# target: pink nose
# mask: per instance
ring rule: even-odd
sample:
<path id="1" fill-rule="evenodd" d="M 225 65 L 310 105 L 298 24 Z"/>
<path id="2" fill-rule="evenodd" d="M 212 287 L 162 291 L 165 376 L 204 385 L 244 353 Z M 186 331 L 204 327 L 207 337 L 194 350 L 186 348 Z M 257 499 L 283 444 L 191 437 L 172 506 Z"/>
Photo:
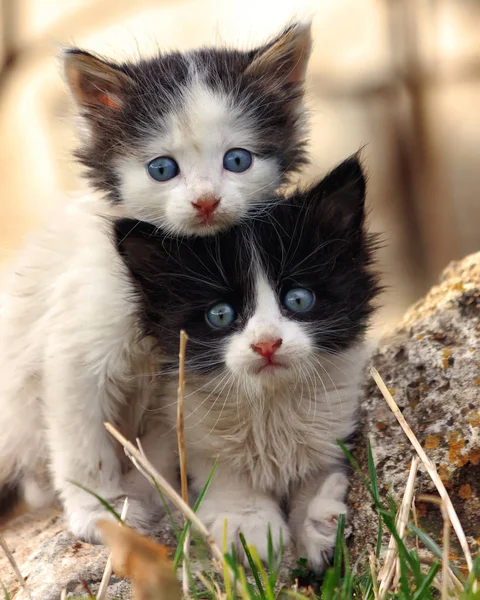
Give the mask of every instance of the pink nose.
<path id="1" fill-rule="evenodd" d="M 280 347 L 282 343 L 282 339 L 279 338 L 277 339 L 268 340 L 251 345 L 252 350 L 256 353 L 263 357 L 267 358 L 271 358 L 276 352 Z"/>
<path id="2" fill-rule="evenodd" d="M 203 217 L 208 218 L 216 209 L 220 203 L 220 200 L 214 196 L 209 195 L 207 196 L 201 197 L 194 202 L 192 202 L 192 205 Z"/>

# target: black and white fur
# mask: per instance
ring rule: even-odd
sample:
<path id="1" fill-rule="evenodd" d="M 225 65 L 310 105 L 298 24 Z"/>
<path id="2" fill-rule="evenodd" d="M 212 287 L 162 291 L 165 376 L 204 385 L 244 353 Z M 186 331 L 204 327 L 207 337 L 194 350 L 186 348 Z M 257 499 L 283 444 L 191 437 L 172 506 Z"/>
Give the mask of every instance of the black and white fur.
<path id="1" fill-rule="evenodd" d="M 253 220 L 212 238 L 176 239 L 156 232 L 155 227 L 128 220 L 116 223 L 117 245 L 137 287 L 138 315 L 145 336 L 158 341 L 161 360 L 164 365 L 164 390 L 157 408 L 173 429 L 175 425 L 177 380 L 169 374 L 169 362 L 177 363 L 179 329 L 185 329 L 189 336 L 186 365 L 185 424 L 189 474 L 197 491 L 204 485 L 216 456 L 220 458 L 211 487 L 198 514 L 221 545 L 225 518 L 228 522 L 228 541 L 241 549 L 237 532 L 242 531 L 248 543 L 255 545 L 262 560 L 267 558 L 267 529 L 270 524 L 275 546 L 294 538 L 300 556 L 307 556 L 313 569 L 323 570 L 333 549 L 338 515 L 346 512 L 345 498 L 348 482 L 337 440 L 345 440 L 355 430 L 357 406 L 366 354 L 364 336 L 379 288 L 373 265 L 375 243 L 364 227 L 365 180 L 356 157 L 343 163 L 312 189 L 272 204 L 262 220 Z M 206 311 L 218 302 L 228 302 L 238 315 L 230 328 L 212 329 L 205 317 Z M 316 298 L 309 312 L 293 313 L 282 304 L 285 293 L 295 287 L 311 290 Z M 270 339 L 281 341 L 272 366 L 253 349 L 255 345 Z"/>
<path id="2" fill-rule="evenodd" d="M 294 23 L 267 44 L 250 51 L 206 48 L 185 53 L 176 52 L 133 63 L 115 64 L 78 49 L 67 50 L 64 57 L 66 78 L 86 126 L 86 136 L 77 156 L 90 183 L 113 203 L 123 206 L 125 215 L 151 222 L 173 233 L 209 235 L 245 217 L 249 209 L 257 207 L 306 162 L 306 115 L 303 103 L 304 79 L 311 48 L 310 24 Z M 166 182 L 155 181 L 147 174 L 147 165 L 152 159 L 163 156 L 173 158 L 179 166 L 179 175 Z M 232 148 L 244 148 L 253 154 L 253 163 L 244 173 L 232 173 L 221 167 L 224 154 Z M 212 220 L 203 226 L 193 204 L 203 197 L 217 198 L 219 205 Z"/>
<path id="3" fill-rule="evenodd" d="M 149 506 L 150 490 L 143 491 L 124 474 L 124 456 L 105 431 L 104 421 L 116 422 L 132 440 L 147 432 L 142 415 L 152 401 L 152 381 L 156 370 L 149 340 L 139 340 L 136 311 L 124 266 L 110 240 L 112 217 L 136 217 L 176 234 L 211 235 L 246 217 L 248 210 L 258 208 L 288 176 L 305 162 L 305 116 L 302 104 L 304 78 L 311 45 L 309 25 L 294 23 L 265 45 L 250 51 L 203 49 L 186 53 L 173 52 L 135 63 L 114 64 L 77 48 L 64 53 L 64 74 L 85 125 L 83 144 L 76 154 L 93 189 L 92 195 L 72 203 L 56 213 L 48 226 L 37 234 L 19 254 L 2 285 L 0 320 L 0 409 L 2 432 L 0 439 L 0 486 L 21 483 L 26 501 L 35 506 L 51 499 L 53 489 L 62 501 L 71 531 L 87 541 L 98 541 L 95 520 L 105 515 L 96 500 L 70 482 L 77 481 L 113 502 L 128 494 L 130 498 L 129 521 L 140 528 L 150 526 L 156 507 Z M 179 165 L 179 175 L 167 182 L 154 181 L 147 172 L 147 161 L 162 155 L 173 156 Z M 251 167 L 241 174 L 222 170 L 222 157 L 227 149 L 240 146 L 254 153 Z M 221 202 L 208 225 L 198 221 L 192 202 L 211 194 Z M 175 464 L 169 458 L 161 468 L 168 478 L 175 480 Z"/>

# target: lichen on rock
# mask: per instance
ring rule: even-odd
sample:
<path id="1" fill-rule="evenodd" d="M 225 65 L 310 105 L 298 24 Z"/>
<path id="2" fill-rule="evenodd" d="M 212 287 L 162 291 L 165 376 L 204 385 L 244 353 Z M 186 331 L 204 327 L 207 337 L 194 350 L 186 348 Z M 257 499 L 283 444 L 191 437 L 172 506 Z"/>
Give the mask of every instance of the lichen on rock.
<path id="1" fill-rule="evenodd" d="M 434 461 L 455 507 L 473 550 L 480 538 L 480 388 L 478 384 L 480 375 L 480 252 L 448 265 L 439 283 L 422 299 L 413 305 L 393 333 L 381 341 L 372 361 L 392 393 L 401 411 L 430 458 Z M 367 380 L 360 415 L 361 426 L 357 439 L 357 458 L 366 472 L 366 444 L 370 440 L 380 482 L 391 490 L 397 499 L 402 496 L 414 450 L 373 381 Z M 376 533 L 376 517 L 368 495 L 358 478 L 354 478 L 350 494 L 352 509 L 353 536 L 351 546 L 354 554 L 358 554 L 367 544 L 374 545 Z M 438 506 L 419 502 L 417 509 L 420 525 L 440 541 L 443 522 Z M 426 472 L 420 467 L 415 494 L 436 494 L 436 489 Z"/>

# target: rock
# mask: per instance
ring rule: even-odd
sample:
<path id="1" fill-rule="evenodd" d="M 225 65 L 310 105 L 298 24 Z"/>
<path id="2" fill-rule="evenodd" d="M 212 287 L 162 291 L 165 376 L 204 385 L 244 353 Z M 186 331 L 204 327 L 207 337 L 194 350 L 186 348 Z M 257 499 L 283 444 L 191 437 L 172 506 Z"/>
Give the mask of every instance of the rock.
<path id="1" fill-rule="evenodd" d="M 92 588 L 101 580 L 108 553 L 104 547 L 91 545 L 76 541 L 66 530 L 62 515 L 59 511 L 53 510 L 44 515 L 23 515 L 13 520 L 2 533 L 20 568 L 34 599 L 50 600 L 58 600 L 62 589 L 66 588 L 68 592 L 86 592 L 81 583 L 83 579 Z M 11 596 L 23 600 L 27 596 L 19 585 L 8 562 L 2 555 L 0 561 L 0 570 L 4 584 Z"/>
<path id="2" fill-rule="evenodd" d="M 86 585 L 92 592 L 96 593 L 102 578 L 108 556 L 108 550 L 103 546 L 84 543 L 77 540 L 67 531 L 61 511 L 57 509 L 42 515 L 34 514 L 22 515 L 10 522 L 2 533 L 20 569 L 35 600 L 59 600 L 62 589 L 66 589 L 68 595 L 86 595 Z M 11 596 L 18 600 L 27 600 L 27 595 L 20 586 L 6 558 L 0 553 L 0 577 Z M 108 589 L 107 598 L 119 600 L 131 600 L 131 587 L 128 581 L 119 579 L 113 575 Z M 167 519 L 158 527 L 158 541 L 170 547 L 175 547 L 175 540 Z"/>
<path id="3" fill-rule="evenodd" d="M 414 304 L 394 332 L 382 341 L 372 361 L 389 388 L 405 418 L 429 456 L 433 460 L 448 491 L 473 550 L 478 550 L 480 535 L 480 252 L 448 266 L 442 275 L 439 285 L 433 287 L 426 297 Z M 415 452 L 373 381 L 368 379 L 361 408 L 361 428 L 357 437 L 356 457 L 364 472 L 368 472 L 366 456 L 367 439 L 371 442 L 379 481 L 384 489 L 390 486 L 397 500 L 403 496 L 410 461 Z M 352 510 L 352 553 L 355 557 L 367 546 L 374 547 L 377 521 L 370 497 L 358 477 L 354 477 L 349 497 Z M 440 542 L 443 523 L 439 507 L 421 501 L 417 506 L 420 525 Z M 437 494 L 435 487 L 422 466 L 416 484 L 416 494 Z M 454 534 L 451 535 L 455 551 L 462 555 Z"/>
<path id="4" fill-rule="evenodd" d="M 61 511 L 56 509 L 42 515 L 36 514 L 21 515 L 9 523 L 1 532 L 12 552 L 34 600 L 59 600 L 62 590 L 67 589 L 67 596 L 87 597 L 87 587 L 94 594 L 98 591 L 109 553 L 105 547 L 79 542 L 67 531 Z M 17 600 L 27 600 L 27 595 L 18 582 L 6 557 L 0 552 L 0 577 L 11 597 Z M 192 572 L 209 568 L 208 551 L 197 534 L 193 536 L 190 558 Z M 131 600 L 132 594 L 130 582 L 112 575 L 107 594 L 107 600 Z M 177 545 L 169 520 L 166 516 L 159 525 L 156 540 L 174 550 Z M 283 558 L 279 580 L 283 582 L 290 582 L 290 571 L 295 562 L 291 549 L 286 549 Z M 182 518 L 174 512 L 177 528 L 181 528 Z M 253 577 L 247 576 L 248 580 L 254 585 Z"/>

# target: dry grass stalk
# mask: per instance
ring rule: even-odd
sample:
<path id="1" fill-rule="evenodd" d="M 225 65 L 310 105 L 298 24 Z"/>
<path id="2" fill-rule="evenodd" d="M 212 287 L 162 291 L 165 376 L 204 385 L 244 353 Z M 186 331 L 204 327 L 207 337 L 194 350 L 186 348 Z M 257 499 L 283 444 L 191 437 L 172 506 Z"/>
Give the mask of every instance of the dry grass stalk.
<path id="1" fill-rule="evenodd" d="M 182 497 L 183 501 L 188 505 L 188 489 L 187 470 L 186 445 L 184 431 L 184 400 L 185 378 L 185 362 L 186 346 L 188 339 L 186 332 L 182 330 L 180 334 L 179 365 L 179 372 L 177 402 L 177 434 L 179 458 L 180 467 L 181 489 Z M 189 597 L 188 565 L 189 555 L 190 535 L 187 534 L 183 546 L 182 585 L 183 593 L 185 598 Z"/>
<path id="2" fill-rule="evenodd" d="M 379 600 L 378 578 L 376 570 L 376 560 L 374 555 L 370 551 L 369 558 L 369 562 L 372 579 L 372 586 L 375 600 Z"/>
<path id="3" fill-rule="evenodd" d="M 177 402 L 177 433 L 180 467 L 182 499 L 188 504 L 187 472 L 186 461 L 186 447 L 184 431 L 184 399 L 185 377 L 185 362 L 186 346 L 188 339 L 186 332 L 182 330 L 180 334 L 179 367 L 179 376 Z"/>
<path id="4" fill-rule="evenodd" d="M 173 503 L 184 515 L 207 541 L 214 557 L 221 564 L 223 564 L 223 555 L 210 534 L 207 528 L 188 505 L 168 482 L 154 467 L 147 458 L 143 455 L 139 449 L 128 440 L 110 423 L 106 422 L 105 426 L 108 432 L 123 446 L 126 453 L 135 466 L 157 484 L 166 497 L 170 499 Z"/>
<path id="5" fill-rule="evenodd" d="M 449 566 L 448 571 L 448 575 L 450 580 L 460 593 L 464 590 L 464 587 L 460 580 L 458 579 Z M 421 555 L 421 552 L 419 557 L 422 564 L 425 564 L 430 566 L 436 562 L 436 558 L 429 555 Z"/>
<path id="6" fill-rule="evenodd" d="M 67 594 L 67 588 L 63 588 L 61 592 L 60 599 L 61 600 L 66 600 Z"/>
<path id="7" fill-rule="evenodd" d="M 108 558 L 99 588 L 96 596 L 97 600 L 104 600 L 106 596 L 107 590 L 113 570 L 112 563 L 112 554 Z M 121 517 L 122 521 L 125 521 L 128 511 L 128 498 L 125 499 L 120 517 Z"/>
<path id="8" fill-rule="evenodd" d="M 397 531 L 400 538 L 403 539 L 410 509 L 413 500 L 415 483 L 418 469 L 419 461 L 417 457 L 413 457 L 411 464 L 406 486 L 401 505 L 397 513 L 396 522 Z M 399 575 L 399 566 L 397 556 L 397 548 L 395 540 L 393 536 L 391 536 L 384 563 L 378 577 L 380 599 L 384 598 L 390 588 L 395 572 Z"/>
<path id="9" fill-rule="evenodd" d="M 473 561 L 463 529 L 446 489 L 436 470 L 436 466 L 426 454 L 418 440 L 403 416 L 396 403 L 380 375 L 376 369 L 372 367 L 370 372 L 386 401 L 405 433 L 417 452 L 428 473 L 435 485 L 445 505 L 448 515 L 459 541 L 463 551 L 469 572 L 471 572 L 473 567 Z"/>
<path id="10" fill-rule="evenodd" d="M 418 517 L 416 507 L 416 500 L 415 495 L 412 502 L 412 512 L 415 526 L 418 530 Z M 419 539 L 417 534 L 415 534 L 415 542 L 417 553 L 420 554 L 420 550 Z"/>
<path id="11" fill-rule="evenodd" d="M 24 589 L 27 596 L 30 600 L 32 600 L 31 592 L 30 591 L 23 576 L 22 575 L 17 563 L 5 540 L 0 533 L 0 546 L 3 550 L 7 558 L 11 565 L 16 577 L 20 584 Z"/>
<path id="12" fill-rule="evenodd" d="M 190 532 L 187 532 L 183 545 L 183 553 L 182 576 L 182 590 L 184 598 L 190 598 L 189 580 L 188 567 L 189 556 L 190 540 Z"/>

